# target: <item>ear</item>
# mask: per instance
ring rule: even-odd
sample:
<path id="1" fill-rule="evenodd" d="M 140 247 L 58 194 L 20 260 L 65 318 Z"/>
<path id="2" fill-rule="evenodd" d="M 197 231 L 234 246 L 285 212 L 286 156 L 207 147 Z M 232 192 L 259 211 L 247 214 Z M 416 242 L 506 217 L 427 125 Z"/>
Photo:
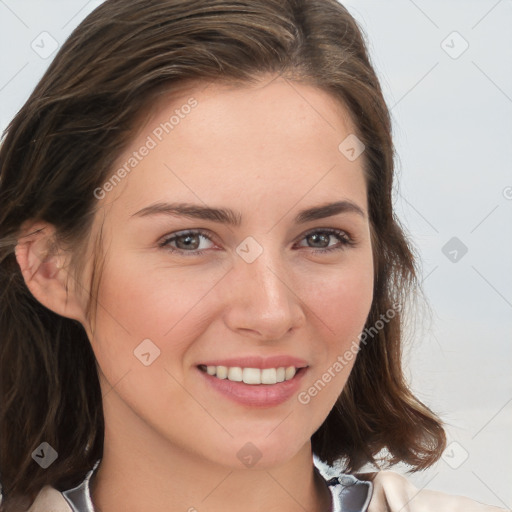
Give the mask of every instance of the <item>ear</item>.
<path id="1" fill-rule="evenodd" d="M 65 317 L 77 320 L 84 324 L 85 318 L 84 306 L 77 291 L 81 289 L 79 285 L 68 272 L 69 266 L 70 254 L 59 248 L 56 242 L 55 229 L 51 224 L 44 222 L 26 223 L 22 226 L 22 233 L 15 248 L 16 258 L 26 285 L 34 297 L 43 305 L 54 312 Z"/>

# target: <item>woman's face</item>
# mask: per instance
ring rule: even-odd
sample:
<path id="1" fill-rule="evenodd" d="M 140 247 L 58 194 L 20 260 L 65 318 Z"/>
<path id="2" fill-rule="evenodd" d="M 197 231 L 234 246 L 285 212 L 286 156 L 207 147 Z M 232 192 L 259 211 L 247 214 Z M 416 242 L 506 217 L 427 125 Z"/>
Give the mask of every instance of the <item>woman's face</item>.
<path id="1" fill-rule="evenodd" d="M 119 158 L 108 183 L 96 193 L 99 207 L 94 229 L 103 223 L 105 261 L 99 293 L 95 331 L 86 326 L 99 365 L 107 433 L 130 436 L 145 431 L 169 446 L 217 463 L 239 468 L 259 458 L 258 468 L 286 462 L 303 448 L 328 415 L 347 380 L 355 359 L 347 357 L 347 350 L 354 354 L 372 302 L 373 264 L 363 159 L 347 112 L 322 90 L 268 76 L 256 86 L 237 87 L 215 84 L 196 86 L 178 98 L 160 101 L 156 113 Z M 273 384 L 250 384 L 236 379 L 271 382 L 292 377 L 294 370 L 282 371 L 287 367 L 303 368 L 290 380 Z M 342 203 L 333 209 L 315 210 L 334 203 Z M 189 212 L 179 215 L 176 205 Z"/>

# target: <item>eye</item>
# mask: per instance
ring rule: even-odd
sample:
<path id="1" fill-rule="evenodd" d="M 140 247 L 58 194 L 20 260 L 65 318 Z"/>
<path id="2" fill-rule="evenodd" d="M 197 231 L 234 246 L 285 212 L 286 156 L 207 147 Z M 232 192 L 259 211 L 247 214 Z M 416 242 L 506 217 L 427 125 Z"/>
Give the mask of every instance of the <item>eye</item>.
<path id="1" fill-rule="evenodd" d="M 200 255 L 206 250 L 204 247 L 200 249 L 200 239 L 203 238 L 212 243 L 211 237 L 204 232 L 199 230 L 190 230 L 188 231 L 176 233 L 171 236 L 167 237 L 161 242 L 160 241 L 159 246 L 167 248 L 170 252 L 183 254 L 186 255 Z M 176 244 L 176 247 L 170 244 Z"/>
<path id="2" fill-rule="evenodd" d="M 211 237 L 205 232 L 201 230 L 189 230 L 175 233 L 165 238 L 159 243 L 159 247 L 165 248 L 171 252 L 189 256 L 201 256 L 209 247 L 201 247 L 201 238 L 208 242 L 213 242 Z M 312 253 L 324 253 L 342 250 L 350 246 L 355 246 L 356 242 L 344 231 L 331 228 L 321 228 L 305 234 L 302 239 L 314 245 Z M 338 239 L 338 244 L 331 246 L 329 245 L 332 238 Z M 304 245 L 299 245 L 299 247 L 304 247 Z"/>
<path id="3" fill-rule="evenodd" d="M 321 247 L 313 251 L 315 253 L 327 253 L 327 252 L 343 250 L 351 246 L 355 246 L 356 242 L 344 231 L 331 228 L 324 228 L 320 229 L 317 229 L 304 235 L 303 239 L 311 243 L 316 244 L 316 247 Z M 329 246 L 329 242 L 332 237 L 336 238 L 339 242 L 339 244 L 333 246 Z"/>

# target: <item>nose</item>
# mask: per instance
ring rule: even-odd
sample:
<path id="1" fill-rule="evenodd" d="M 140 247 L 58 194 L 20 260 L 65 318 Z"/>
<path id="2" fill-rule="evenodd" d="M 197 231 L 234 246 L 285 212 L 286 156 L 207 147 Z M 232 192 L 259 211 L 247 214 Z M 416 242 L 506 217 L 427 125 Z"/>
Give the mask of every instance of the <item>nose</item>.
<path id="1" fill-rule="evenodd" d="M 283 338 L 287 333 L 304 325 L 306 319 L 303 302 L 299 296 L 297 287 L 292 278 L 292 273 L 283 260 L 282 254 L 265 249 L 251 264 L 241 257 L 236 259 L 227 284 L 228 288 L 226 296 L 229 297 L 225 312 L 225 321 L 231 330 L 265 341 L 274 341 Z"/>

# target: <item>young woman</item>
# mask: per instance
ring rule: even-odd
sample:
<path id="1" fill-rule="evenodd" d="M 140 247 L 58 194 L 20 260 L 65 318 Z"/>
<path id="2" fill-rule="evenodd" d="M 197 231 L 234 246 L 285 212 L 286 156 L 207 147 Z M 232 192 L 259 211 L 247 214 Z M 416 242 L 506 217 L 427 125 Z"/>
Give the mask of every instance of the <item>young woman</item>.
<path id="1" fill-rule="evenodd" d="M 386 469 L 401 461 L 420 471 L 438 461 L 446 442 L 441 420 L 409 391 L 400 362 L 402 323 L 416 283 L 415 259 L 392 210 L 393 148 L 388 111 L 359 29 L 350 14 L 335 0 L 240 1 L 204 0 L 108 0 L 82 22 L 61 49 L 28 101 L 9 125 L 0 152 L 1 309 L 0 314 L 0 480 L 4 491 L 0 511 L 227 511 L 401 511 L 500 510 L 468 499 L 416 488 L 404 477 L 390 470 L 357 473 L 367 462 Z"/>

